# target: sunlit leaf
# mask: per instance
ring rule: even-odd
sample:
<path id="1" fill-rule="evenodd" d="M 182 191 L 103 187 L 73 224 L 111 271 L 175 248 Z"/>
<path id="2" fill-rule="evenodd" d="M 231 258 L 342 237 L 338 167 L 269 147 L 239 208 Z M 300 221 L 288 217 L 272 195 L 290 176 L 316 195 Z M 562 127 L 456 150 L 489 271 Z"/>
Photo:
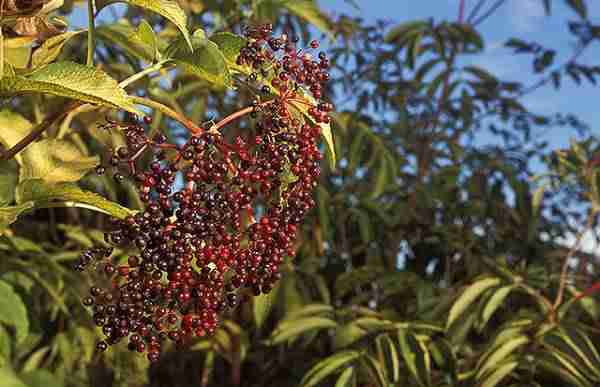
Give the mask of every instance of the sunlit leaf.
<path id="1" fill-rule="evenodd" d="M 258 328 L 261 328 L 264 323 L 269 315 L 272 309 L 274 303 L 276 299 L 278 292 L 279 286 L 275 286 L 268 294 L 261 294 L 260 296 L 254 297 L 253 301 L 253 307 L 255 323 Z"/>
<path id="2" fill-rule="evenodd" d="M 29 205 L 34 204 L 36 208 L 43 208 L 49 206 L 56 205 L 78 207 L 85 208 L 104 213 L 120 218 L 123 218 L 133 213 L 132 211 L 106 199 L 98 194 L 89 191 L 85 191 L 73 183 L 47 184 L 39 179 L 30 179 L 20 183 L 17 189 L 17 196 L 20 202 L 25 203 L 22 205 Z"/>
<path id="3" fill-rule="evenodd" d="M 123 2 L 127 4 L 139 7 L 151 11 L 160 15 L 172 22 L 181 32 L 189 50 L 192 50 L 192 43 L 189 32 L 187 28 L 187 16 L 177 1 L 171 0 L 100 0 L 96 1 L 97 10 L 100 10 L 108 5 L 118 2 Z"/>
<path id="4" fill-rule="evenodd" d="M 119 87 L 116 81 L 101 70 L 72 62 L 54 62 L 35 71 L 25 76 L 3 77 L 0 81 L 0 96 L 11 96 L 29 93 L 44 93 L 74 99 L 84 102 L 126 110 L 136 114 L 142 114 L 134 107 L 123 88 Z"/>
<path id="5" fill-rule="evenodd" d="M 15 335 L 17 343 L 22 341 L 27 335 L 29 331 L 29 321 L 26 308 L 21 298 L 6 281 L 0 281 L 0 322 L 9 326 L 15 330 Z"/>
<path id="6" fill-rule="evenodd" d="M 274 345 L 287 341 L 287 340 L 316 329 L 324 329 L 335 328 L 338 324 L 330 318 L 320 317 L 307 317 L 305 318 L 298 319 L 291 321 L 285 321 L 279 324 L 273 331 L 269 340 L 269 344 Z"/>
<path id="7" fill-rule="evenodd" d="M 359 358 L 361 355 L 360 351 L 350 350 L 339 352 L 322 360 L 312 367 L 303 378 L 300 384 L 305 387 L 310 387 L 318 384 L 319 382 L 345 365 Z"/>
<path id="8" fill-rule="evenodd" d="M 79 31 L 69 31 L 52 37 L 44 41 L 41 46 L 40 46 L 34 50 L 31 60 L 31 65 L 34 69 L 48 64 L 52 62 L 57 58 L 65 44 L 72 38 L 84 32 L 84 30 Z"/>
<path id="9" fill-rule="evenodd" d="M 472 305 L 479 295 L 481 295 L 486 290 L 498 285 L 501 282 L 499 278 L 485 278 L 477 281 L 468 287 L 463 292 L 453 305 L 450 311 L 446 324 L 447 330 L 461 314 L 465 312 L 467 308 Z"/>
<path id="10" fill-rule="evenodd" d="M 165 52 L 165 56 L 176 63 L 178 67 L 189 73 L 207 81 L 217 87 L 222 88 L 230 84 L 229 73 L 223 54 L 215 42 L 207 39 L 203 30 L 199 29 L 194 32 L 191 40 L 194 51 L 192 53 L 187 46 L 186 41 L 179 39 L 172 43 Z"/>

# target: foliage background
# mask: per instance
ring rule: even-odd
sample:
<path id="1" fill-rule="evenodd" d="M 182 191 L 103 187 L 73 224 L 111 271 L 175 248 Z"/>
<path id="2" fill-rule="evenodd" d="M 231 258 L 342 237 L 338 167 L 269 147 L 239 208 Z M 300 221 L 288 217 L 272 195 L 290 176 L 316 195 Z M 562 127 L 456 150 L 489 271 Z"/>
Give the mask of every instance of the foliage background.
<path id="1" fill-rule="evenodd" d="M 298 34 L 304 43 L 323 35 L 333 66 L 330 99 L 340 107 L 332 126 L 338 163 L 333 169 L 325 161 L 322 182 L 316 192 L 318 206 L 305 225 L 296 257 L 288 262 L 280 286 L 229 315 L 213 339 L 196 342 L 186 351 L 169 351 L 156 366 L 118 346 L 102 356 L 94 352 L 97 332 L 80 302 L 89 282 L 70 268 L 82 249 L 102 242 L 107 213 L 139 208 L 139 200 L 130 186 L 89 172 L 105 154 L 105 145 L 122 141 L 97 129 L 105 117 L 123 114 L 113 107 L 135 109 L 129 98 L 94 87 L 87 72 L 67 90 L 91 90 L 106 108 L 79 108 L 0 168 L 0 221 L 4 232 L 0 240 L 0 381 L 3 386 L 264 386 L 328 385 L 345 386 L 595 386 L 600 380 L 598 300 L 594 297 L 597 256 L 580 250 L 583 233 L 595 231 L 600 203 L 598 169 L 600 162 L 597 132 L 569 112 L 530 111 L 522 102 L 533 90 L 560 88 L 567 82 L 595 85 L 600 66 L 578 60 L 600 37 L 600 26 L 589 20 L 584 0 L 538 0 L 549 14 L 561 2 L 575 11 L 562 20 L 565 32 L 575 43 L 573 52 L 556 54 L 555 48 L 507 36 L 506 46 L 529 61 L 530 82 L 524 84 L 497 76 L 492 69 L 468 65 L 468 58 L 481 54 L 488 39 L 478 32 L 488 9 L 493 11 L 495 2 L 457 2 L 457 17 L 451 20 L 429 19 L 402 23 L 365 21 L 350 15 L 324 13 L 314 1 L 258 0 L 199 1 L 128 0 L 125 9 L 109 4 L 97 20 L 94 57 L 101 73 L 118 81 L 169 58 L 168 45 L 200 27 L 213 42 L 224 32 L 240 33 L 243 24 L 271 20 L 278 30 Z M 86 63 L 88 33 L 66 30 L 60 18 L 88 5 L 68 0 L 38 3 L 25 10 L 22 5 L 2 7 L 3 65 L 0 93 L 5 97 L 0 115 L 0 139 L 5 150 L 68 105 L 65 96 L 92 102 L 91 97 L 55 88 L 21 96 L 27 85 L 8 82 L 19 76 L 48 81 L 47 64 L 68 61 Z M 233 91 L 235 45 L 213 45 L 201 34 L 193 34 L 196 57 L 173 57 L 175 65 L 128 84 L 127 94 L 156 100 L 199 123 L 248 105 L 253 95 L 244 89 Z M 536 135 L 540 130 L 558 130 L 580 136 L 568 149 L 551 149 Z M 158 110 L 148 109 L 154 127 L 174 139 L 186 137 L 185 130 Z M 541 159 L 546 163 L 543 175 L 531 162 Z M 569 237 L 574 240 L 572 249 L 556 242 Z M 481 136 L 494 140 L 482 146 Z"/>

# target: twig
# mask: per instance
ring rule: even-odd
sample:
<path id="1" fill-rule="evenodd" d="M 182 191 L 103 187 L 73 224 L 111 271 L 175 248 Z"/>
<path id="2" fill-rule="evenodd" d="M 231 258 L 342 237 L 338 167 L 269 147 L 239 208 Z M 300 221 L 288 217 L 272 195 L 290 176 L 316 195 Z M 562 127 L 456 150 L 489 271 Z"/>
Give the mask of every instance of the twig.
<path id="1" fill-rule="evenodd" d="M 555 70 L 550 73 L 558 72 L 562 71 L 570 64 L 575 62 L 579 56 L 583 53 L 588 46 L 587 44 L 580 44 L 574 51 L 572 56 L 561 66 L 556 70 Z M 552 79 L 551 75 L 542 79 L 530 86 L 523 89 L 516 97 L 521 97 L 534 91 L 540 87 L 548 83 Z"/>
<path id="2" fill-rule="evenodd" d="M 474 19 L 481 8 L 486 2 L 488 0 L 479 0 L 479 1 L 472 10 L 469 14 L 466 20 L 467 22 L 468 23 L 472 23 L 470 22 Z"/>
<path id="3" fill-rule="evenodd" d="M 162 60 L 131 76 L 125 79 L 119 83 L 120 87 L 124 88 L 129 85 L 151 73 L 158 71 L 169 62 L 166 60 Z"/>
<path id="4" fill-rule="evenodd" d="M 459 7 L 458 19 L 458 23 L 462 24 L 464 20 L 465 1 L 466 0 L 460 0 Z"/>
<path id="5" fill-rule="evenodd" d="M 64 117 L 72 110 L 83 104 L 80 102 L 71 102 L 66 104 L 66 106 L 56 111 L 56 112 L 45 119 L 20 141 L 2 154 L 2 160 L 7 160 L 13 157 L 44 133 L 44 132 L 55 123 Z"/>
<path id="6" fill-rule="evenodd" d="M 506 0 L 499 0 L 491 6 L 491 8 L 480 17 L 476 20 L 472 22 L 472 25 L 475 26 L 482 23 L 486 19 L 494 13 Z"/>

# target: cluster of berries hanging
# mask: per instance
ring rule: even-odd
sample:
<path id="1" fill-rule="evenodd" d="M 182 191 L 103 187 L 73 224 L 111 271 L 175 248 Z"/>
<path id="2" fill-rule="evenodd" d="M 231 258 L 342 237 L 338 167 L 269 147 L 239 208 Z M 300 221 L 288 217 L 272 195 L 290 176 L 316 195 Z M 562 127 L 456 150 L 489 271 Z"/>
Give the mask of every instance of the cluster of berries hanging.
<path id="1" fill-rule="evenodd" d="M 237 63 L 252 69 L 247 82 L 259 83 L 263 94 L 271 97 L 254 100 L 250 106 L 232 114 L 206 130 L 192 133 L 184 144 L 170 144 L 162 134 L 149 136 L 146 128 L 148 121 L 125 124 L 109 122 L 107 127 L 122 130 L 128 146 L 117 149 L 110 163 L 118 171 L 114 176 L 119 181 L 131 175 L 145 205 L 144 210 L 123 219 L 112 219 L 112 230 L 104 234 L 107 244 L 133 252 L 125 261 L 118 262 L 111 248 L 94 248 L 82 253 L 76 269 L 102 272 L 105 278 L 93 286 L 83 303 L 92 309 L 94 322 L 102 328 L 106 338 L 97 345 L 99 351 L 121 341 L 127 341 L 130 350 L 147 353 L 148 360 L 156 361 L 166 339 L 181 345 L 193 337 L 211 336 L 218 326 L 220 313 L 253 296 L 269 292 L 280 278 L 280 268 L 285 256 L 293 256 L 295 238 L 303 218 L 314 205 L 312 193 L 320 173 L 319 123 L 328 123 L 332 105 L 321 100 L 322 90 L 329 77 L 327 56 L 320 52 L 316 57 L 296 46 L 297 40 L 286 36 L 272 37 L 272 26 L 264 25 L 246 30 L 247 45 L 241 49 Z M 247 113 L 256 119 L 254 135 L 229 140 L 220 133 L 221 129 Z M 139 170 L 140 157 L 152 153 L 152 159 L 147 170 Z M 316 49 L 319 43 L 312 41 L 309 48 Z M 106 167 L 99 167 L 97 173 L 104 173 Z"/>

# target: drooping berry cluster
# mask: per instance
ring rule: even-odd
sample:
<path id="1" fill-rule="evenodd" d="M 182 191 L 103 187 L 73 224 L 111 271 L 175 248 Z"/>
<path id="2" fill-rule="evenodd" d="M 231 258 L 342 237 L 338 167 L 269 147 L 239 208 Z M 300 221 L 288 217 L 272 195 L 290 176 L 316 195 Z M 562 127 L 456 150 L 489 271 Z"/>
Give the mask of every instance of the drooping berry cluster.
<path id="1" fill-rule="evenodd" d="M 126 340 L 131 351 L 146 352 L 151 361 L 158 360 L 163 341 L 170 339 L 181 345 L 190 338 L 211 335 L 218 326 L 220 313 L 253 295 L 269 292 L 281 277 L 280 268 L 285 256 L 292 256 L 298 227 L 314 203 L 312 193 L 320 173 L 319 164 L 321 157 L 318 145 L 321 129 L 318 123 L 328 123 L 331 104 L 321 101 L 323 87 L 328 78 L 326 56 L 321 52 L 316 61 L 308 54 L 296 49 L 295 40 L 285 36 L 271 37 L 272 27 L 267 25 L 247 30 L 248 45 L 239 52 L 238 64 L 250 67 L 249 81 L 262 83 L 274 97 L 261 103 L 258 98 L 247 108 L 232 114 L 206 131 L 193 133 L 183 145 L 170 144 L 162 134 L 149 136 L 145 127 L 149 122 L 124 124 L 109 122 L 108 127 L 123 130 L 127 146 L 117 149 L 110 163 L 115 168 L 124 167 L 136 183 L 141 199 L 145 204 L 144 210 L 123 219 L 112 218 L 112 229 L 104 235 L 108 244 L 133 252 L 124 262 L 118 262 L 110 248 L 96 248 L 83 253 L 76 269 L 83 270 L 91 266 L 106 277 L 91 288 L 83 303 L 92 308 L 95 323 L 103 329 L 106 339 L 98 344 L 98 350 L 105 350 L 110 345 Z M 245 114 L 252 114 L 256 119 L 254 135 L 229 140 L 218 131 Z M 153 159 L 146 170 L 138 170 L 139 159 L 149 151 Z M 114 175 L 117 180 L 124 179 L 124 172 L 120 171 Z M 306 111 L 310 118 L 305 119 L 301 111 Z M 311 48 L 319 47 L 316 42 L 311 42 Z M 99 167 L 97 172 L 104 173 L 104 167 Z"/>

